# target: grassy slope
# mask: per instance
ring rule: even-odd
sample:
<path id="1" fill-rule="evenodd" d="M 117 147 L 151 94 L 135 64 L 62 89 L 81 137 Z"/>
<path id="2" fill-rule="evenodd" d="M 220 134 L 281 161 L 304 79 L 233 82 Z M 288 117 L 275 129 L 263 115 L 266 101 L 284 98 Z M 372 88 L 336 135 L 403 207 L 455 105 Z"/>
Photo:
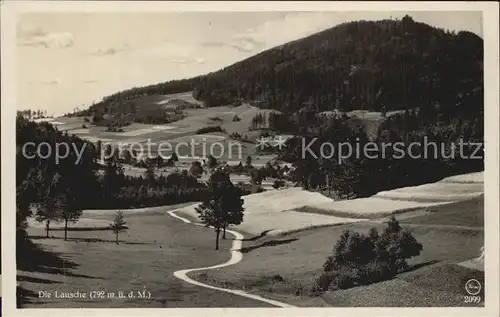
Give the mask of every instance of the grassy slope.
<path id="1" fill-rule="evenodd" d="M 263 231 L 267 230 L 269 234 L 274 236 L 281 233 L 299 230 L 306 228 L 338 224 L 349 222 L 357 221 L 357 219 L 342 218 L 308 213 L 295 212 L 294 209 L 299 207 L 306 203 L 318 203 L 331 202 L 331 200 L 318 193 L 306 191 L 300 188 L 294 187 L 250 195 L 244 197 L 244 206 L 246 213 L 243 223 L 235 227 L 235 230 L 249 234 L 258 235 Z M 196 210 L 191 206 L 179 210 L 179 214 L 197 218 Z"/>
<path id="2" fill-rule="evenodd" d="M 237 296 L 190 285 L 175 278 L 173 272 L 180 269 L 207 266 L 223 263 L 229 259 L 230 240 L 221 241 L 221 248 L 218 252 L 213 249 L 215 236 L 212 230 L 184 223 L 162 212 L 150 213 L 124 214 L 130 230 L 121 236 L 122 243 L 116 245 L 113 241 L 115 236 L 109 231 L 69 231 L 71 241 L 63 242 L 63 231 L 50 232 L 56 239 L 37 238 L 33 241 L 43 247 L 45 255 L 38 254 L 27 260 L 31 266 L 18 271 L 18 278 L 24 293 L 33 295 L 24 299 L 28 302 L 23 307 L 61 307 L 98 307 L 102 308 L 113 307 L 242 307 L 261 306 L 265 304 Z M 89 300 L 39 299 L 37 293 L 43 290 L 65 292 L 101 290 L 107 292 L 128 291 L 140 291 L 145 289 L 150 291 L 152 298 L 148 300 L 135 299 L 131 300 Z M 44 236 L 43 228 L 29 229 L 30 236 Z M 112 214 L 93 215 L 97 218 L 112 219 Z"/>
<path id="3" fill-rule="evenodd" d="M 260 237 L 244 243 L 244 257 L 242 262 L 234 266 L 201 274 L 199 278 L 236 288 L 246 288 L 273 298 L 304 306 L 424 306 L 463 305 L 464 285 L 468 278 L 479 278 L 484 274 L 459 267 L 453 263 L 476 257 L 484 241 L 484 232 L 480 230 L 467 230 L 447 226 L 448 223 L 479 227 L 483 226 L 483 209 L 479 198 L 474 200 L 446 206 L 435 207 L 435 214 L 420 216 L 403 220 L 401 225 L 407 224 L 408 228 L 423 245 L 423 250 L 420 256 L 410 260 L 410 264 L 419 267 L 411 272 L 401 274 L 393 280 L 367 286 L 327 293 L 321 297 L 309 297 L 306 292 L 313 284 L 315 277 L 322 271 L 321 267 L 343 230 L 347 228 L 358 231 L 366 232 L 373 226 L 383 228 L 380 224 L 361 223 L 328 228 L 322 228 L 295 233 L 278 238 Z M 444 224 L 443 228 L 423 226 L 425 217 L 434 217 L 428 221 L 435 225 Z M 283 283 L 274 279 L 278 275 L 284 278 Z M 461 219 L 466 219 L 462 224 Z"/>
<path id="4" fill-rule="evenodd" d="M 177 154 L 181 156 L 201 156 L 211 151 L 217 156 L 223 153 L 221 160 L 238 161 L 244 161 L 248 155 L 257 156 L 254 141 L 259 136 L 260 130 L 250 131 L 252 119 L 258 113 L 267 114 L 273 110 L 261 110 L 247 104 L 235 107 L 229 106 L 195 109 L 185 109 L 187 117 L 168 125 L 172 129 L 164 130 L 157 130 L 151 129 L 154 125 L 140 124 L 136 123 L 123 127 L 124 133 L 106 132 L 104 127 L 98 127 L 84 121 L 84 117 L 56 118 L 63 123 L 59 128 L 94 142 L 100 139 L 104 142 L 125 142 L 142 143 L 145 149 L 147 140 L 152 140 L 151 152 L 155 155 L 158 145 L 162 142 L 168 142 L 172 148 L 181 143 Z M 222 136 L 227 140 L 213 139 L 209 137 L 204 140 L 204 135 L 196 135 L 196 130 L 211 126 L 220 126 L 227 132 L 223 133 L 210 133 L 206 136 L 216 134 Z M 229 137 L 236 132 L 247 140 L 234 140 Z M 211 148 L 214 143 L 224 144 L 224 152 L 221 153 L 219 144 Z M 191 148 L 191 139 L 197 140 L 193 152 Z M 241 121 L 232 121 L 236 114 Z M 162 155 L 169 155 L 168 151 L 164 151 Z M 88 129 L 81 129 L 83 123 Z M 137 130 L 142 133 L 132 134 Z M 169 147 L 164 145 L 163 150 Z M 185 146 L 184 142 L 190 144 Z"/>
<path id="5" fill-rule="evenodd" d="M 402 220 L 401 223 L 426 224 L 441 224 L 450 225 L 473 226 L 484 226 L 484 212 L 477 212 L 480 211 L 484 211 L 484 196 L 479 196 L 481 197 L 461 202 L 434 207 L 430 207 L 426 208 L 426 212 L 424 215 Z"/>
<path id="6" fill-rule="evenodd" d="M 402 274 L 398 277 L 392 280 L 363 287 L 358 287 L 347 290 L 327 293 L 322 298 L 325 302 L 344 307 L 354 306 L 375 307 L 392 307 L 411 306 L 415 307 L 444 306 L 452 307 L 461 306 L 481 306 L 485 304 L 464 304 L 464 296 L 468 295 L 464 289 L 465 282 L 472 278 L 478 279 L 483 286 L 484 284 L 484 273 L 455 265 L 445 264 L 436 265 L 424 267 L 416 271 Z M 484 292 L 479 295 L 484 299 Z"/>

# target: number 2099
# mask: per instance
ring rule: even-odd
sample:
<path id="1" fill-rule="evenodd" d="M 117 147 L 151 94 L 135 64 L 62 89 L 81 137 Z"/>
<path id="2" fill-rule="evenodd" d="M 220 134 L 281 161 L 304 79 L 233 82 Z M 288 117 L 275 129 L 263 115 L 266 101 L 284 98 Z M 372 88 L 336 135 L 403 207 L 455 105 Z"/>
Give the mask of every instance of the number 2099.
<path id="1" fill-rule="evenodd" d="M 479 296 L 464 296 L 464 302 L 467 303 L 480 303 L 481 301 L 481 297 Z"/>

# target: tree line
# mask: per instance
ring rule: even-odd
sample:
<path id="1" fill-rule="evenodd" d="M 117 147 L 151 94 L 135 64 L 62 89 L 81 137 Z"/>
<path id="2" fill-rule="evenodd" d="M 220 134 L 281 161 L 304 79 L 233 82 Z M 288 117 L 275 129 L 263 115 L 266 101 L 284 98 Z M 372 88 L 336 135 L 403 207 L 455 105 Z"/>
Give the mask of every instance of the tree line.
<path id="1" fill-rule="evenodd" d="M 294 167 L 292 179 L 308 189 L 328 190 L 328 195 L 346 198 L 370 196 L 380 191 L 432 182 L 453 175 L 484 170 L 484 129 L 483 106 L 478 103 L 476 112 L 466 113 L 456 109 L 436 106 L 431 108 L 417 107 L 393 114 L 377 121 L 348 116 L 343 112 L 325 114 L 318 114 L 313 107 L 306 107 L 294 113 L 271 113 L 266 116 L 257 113 L 254 120 L 259 123 L 267 118 L 267 129 L 260 134 L 267 137 L 274 134 L 290 133 L 296 136 L 287 140 L 283 149 L 271 148 L 281 160 L 293 163 Z M 350 149 L 361 149 L 350 157 L 339 159 L 340 144 L 350 145 Z M 322 144 L 331 144 L 338 153 L 330 156 L 322 150 Z M 400 147 L 406 155 L 399 158 L 395 149 L 390 146 L 400 142 Z M 368 158 L 363 150 L 369 143 L 376 146 Z M 310 151 L 303 151 L 311 142 Z M 426 148 L 424 144 L 434 144 Z M 420 144 L 417 148 L 414 143 Z M 371 130 L 370 135 L 366 132 Z"/>

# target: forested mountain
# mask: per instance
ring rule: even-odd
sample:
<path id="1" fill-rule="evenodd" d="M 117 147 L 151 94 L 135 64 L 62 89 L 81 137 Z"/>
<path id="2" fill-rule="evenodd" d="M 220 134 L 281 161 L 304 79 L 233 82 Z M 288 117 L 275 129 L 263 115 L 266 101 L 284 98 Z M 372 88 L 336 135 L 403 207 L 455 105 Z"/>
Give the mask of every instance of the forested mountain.
<path id="1" fill-rule="evenodd" d="M 354 109 L 385 110 L 438 106 L 442 109 L 467 114 L 481 112 L 483 105 L 483 40 L 475 34 L 464 31 L 456 33 L 435 28 L 425 24 L 413 21 L 411 17 L 407 16 L 400 20 L 360 21 L 345 23 L 296 41 L 268 50 L 216 72 L 190 79 L 173 81 L 124 91 L 107 97 L 84 113 L 91 114 L 97 109 L 104 112 L 123 101 L 150 95 L 166 94 L 193 90 L 194 97 L 209 106 L 244 101 L 249 101 L 263 108 L 272 108 L 285 112 L 293 112 L 307 105 L 319 111 L 338 109 L 345 111 Z"/>

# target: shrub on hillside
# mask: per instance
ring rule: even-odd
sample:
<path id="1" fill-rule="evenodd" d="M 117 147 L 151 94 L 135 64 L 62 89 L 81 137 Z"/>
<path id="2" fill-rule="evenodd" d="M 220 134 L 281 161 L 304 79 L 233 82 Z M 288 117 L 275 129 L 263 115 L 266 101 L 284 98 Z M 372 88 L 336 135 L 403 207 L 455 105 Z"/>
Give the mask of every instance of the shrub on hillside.
<path id="1" fill-rule="evenodd" d="M 120 133 L 125 131 L 121 128 L 113 126 L 108 126 L 106 130 L 106 132 L 118 132 Z"/>
<path id="2" fill-rule="evenodd" d="M 224 132 L 226 131 L 219 126 L 207 126 L 209 127 L 204 127 L 197 130 L 196 133 L 197 134 L 202 134 L 214 132 Z"/>
<path id="3" fill-rule="evenodd" d="M 275 180 L 272 186 L 275 189 L 277 189 L 285 186 L 285 182 L 282 180 Z"/>
<path id="4" fill-rule="evenodd" d="M 237 115 L 235 114 L 232 120 L 233 122 L 237 122 L 241 121 L 241 118 Z"/>
<path id="5" fill-rule="evenodd" d="M 240 139 L 241 139 L 241 134 L 240 134 L 236 132 L 232 133 L 231 136 L 232 138 L 237 140 Z"/>
<path id="6" fill-rule="evenodd" d="M 264 168 L 257 169 L 247 165 L 251 179 L 252 184 L 259 185 L 263 182 L 262 181 L 267 177 L 266 172 Z"/>
<path id="7" fill-rule="evenodd" d="M 323 266 L 324 272 L 317 280 L 310 292 L 314 294 L 331 289 L 344 289 L 359 285 L 365 285 L 389 279 L 408 267 L 406 260 L 420 254 L 422 246 L 413 236 L 410 232 L 401 228 L 398 222 L 393 216 L 384 230 L 380 235 L 375 228 L 371 229 L 368 235 L 346 230 L 341 236 L 334 247 L 333 254 L 329 256 Z"/>
<path id="8" fill-rule="evenodd" d="M 222 122 L 223 120 L 223 119 L 217 116 L 213 116 L 215 117 L 210 117 L 209 120 L 211 121 L 215 121 Z"/>

